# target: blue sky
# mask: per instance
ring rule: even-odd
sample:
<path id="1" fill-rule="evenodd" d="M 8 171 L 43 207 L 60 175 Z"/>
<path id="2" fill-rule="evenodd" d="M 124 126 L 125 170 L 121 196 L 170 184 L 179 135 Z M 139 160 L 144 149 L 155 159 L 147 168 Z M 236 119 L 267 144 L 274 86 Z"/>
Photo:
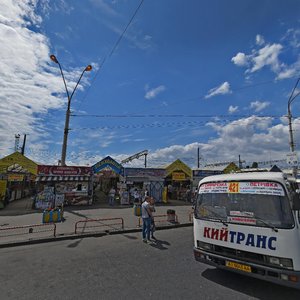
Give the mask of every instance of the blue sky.
<path id="1" fill-rule="evenodd" d="M 148 167 L 163 166 L 179 158 L 192 167 L 197 166 L 197 149 L 200 149 L 201 165 L 214 162 L 238 160 L 238 155 L 249 164 L 255 161 L 283 160 L 289 151 L 287 117 L 287 101 L 300 73 L 300 2 L 296 0 L 227 1 L 215 0 L 93 0 L 24 0 L 20 1 L 4 0 L 0 13 L 0 52 L 2 57 L 0 64 L 0 112 L 2 123 L 0 127 L 0 155 L 4 156 L 14 151 L 14 134 L 27 134 L 26 155 L 39 163 L 56 164 L 60 157 L 67 100 L 58 66 L 49 59 L 49 54 L 55 54 L 62 65 L 70 93 L 74 87 L 83 69 L 90 63 L 94 70 L 85 73 L 80 85 L 73 97 L 71 105 L 72 112 L 68 142 L 67 165 L 91 165 L 108 155 L 119 161 L 142 150 L 148 149 Z M 300 106 L 300 97 L 292 105 L 296 145 L 300 139 L 298 118 Z M 138 11 L 116 47 L 115 46 L 138 7 Z M 142 158 L 126 166 L 143 166 Z"/>

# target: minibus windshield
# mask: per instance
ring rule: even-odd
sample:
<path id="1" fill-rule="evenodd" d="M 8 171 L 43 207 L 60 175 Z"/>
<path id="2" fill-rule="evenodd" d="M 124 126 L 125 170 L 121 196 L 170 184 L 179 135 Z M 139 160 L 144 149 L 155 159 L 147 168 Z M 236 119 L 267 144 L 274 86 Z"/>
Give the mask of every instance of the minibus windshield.
<path id="1" fill-rule="evenodd" d="M 230 183 L 226 183 L 213 187 L 207 185 L 199 189 L 199 193 L 196 201 L 195 214 L 196 218 L 218 221 L 227 223 L 231 223 L 264 227 L 279 228 L 292 228 L 294 225 L 293 217 L 288 199 L 281 184 L 276 183 L 276 189 L 272 186 L 265 186 L 262 184 L 254 188 L 249 181 L 247 184 L 234 183 L 237 185 L 235 190 L 230 189 Z"/>

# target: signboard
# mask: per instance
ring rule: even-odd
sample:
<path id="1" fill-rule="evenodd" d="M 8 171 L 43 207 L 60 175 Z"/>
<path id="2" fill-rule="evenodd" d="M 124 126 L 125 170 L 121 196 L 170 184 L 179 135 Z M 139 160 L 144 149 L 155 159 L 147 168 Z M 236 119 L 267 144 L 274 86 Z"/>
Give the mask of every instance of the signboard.
<path id="1" fill-rule="evenodd" d="M 91 175 L 92 171 L 91 167 L 70 166 L 60 166 L 42 165 L 38 165 L 37 171 L 39 176 L 40 175 L 44 175 L 63 176 L 84 176 Z"/>
<path id="2" fill-rule="evenodd" d="M 108 168 L 112 170 L 116 173 L 122 175 L 124 174 L 124 169 L 122 165 L 121 165 L 109 156 L 108 156 L 91 167 L 94 173 L 97 173 L 106 168 Z"/>
<path id="3" fill-rule="evenodd" d="M 290 153 L 289 153 L 286 155 L 287 163 L 288 164 L 291 166 L 296 167 L 298 166 L 298 161 L 297 154 L 296 152 L 292 152 Z"/>
<path id="4" fill-rule="evenodd" d="M 222 171 L 210 170 L 193 170 L 193 178 L 197 177 L 201 177 L 202 178 L 214 175 L 221 174 L 222 174 Z"/>
<path id="5" fill-rule="evenodd" d="M 166 169 L 166 176 L 172 175 L 171 174 L 175 171 L 181 171 L 185 173 L 188 177 L 192 177 L 192 170 L 185 164 L 180 160 L 178 158 L 176 161 L 169 165 Z"/>
<path id="6" fill-rule="evenodd" d="M 24 175 L 22 174 L 8 174 L 8 181 L 15 181 L 22 182 L 24 179 Z"/>
<path id="7" fill-rule="evenodd" d="M 0 180 L 0 201 L 4 201 L 6 193 L 6 191 L 7 181 L 5 180 Z"/>
<path id="8" fill-rule="evenodd" d="M 21 166 L 21 167 L 25 169 L 32 174 L 36 175 L 37 173 L 37 164 L 20 153 L 18 152 L 16 152 L 12 154 L 5 157 L 0 160 L 0 173 L 6 173 L 8 167 L 13 166 L 11 165 L 17 164 Z"/>
<path id="9" fill-rule="evenodd" d="M 281 196 L 284 196 L 284 190 L 282 186 L 278 183 L 274 182 L 256 181 L 252 181 L 250 182 L 217 182 L 205 183 L 200 186 L 199 193 L 228 193 L 261 194 Z"/>
<path id="10" fill-rule="evenodd" d="M 172 175 L 172 180 L 177 181 L 182 181 L 186 180 L 186 176 L 185 173 L 181 172 L 173 172 Z"/>
<path id="11" fill-rule="evenodd" d="M 125 168 L 124 170 L 124 174 L 125 176 L 138 177 L 157 177 L 164 178 L 166 173 L 165 169 L 153 168 Z"/>

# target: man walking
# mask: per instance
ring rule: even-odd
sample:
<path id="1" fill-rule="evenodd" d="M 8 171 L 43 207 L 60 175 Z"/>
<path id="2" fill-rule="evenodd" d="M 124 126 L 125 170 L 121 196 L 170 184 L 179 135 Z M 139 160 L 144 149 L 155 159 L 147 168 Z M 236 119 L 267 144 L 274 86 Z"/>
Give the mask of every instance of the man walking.
<path id="1" fill-rule="evenodd" d="M 143 222 L 142 233 L 143 242 L 147 243 L 147 240 L 150 241 L 150 231 L 151 225 L 152 213 L 150 207 L 150 197 L 146 197 L 145 200 L 142 205 L 142 218 Z"/>

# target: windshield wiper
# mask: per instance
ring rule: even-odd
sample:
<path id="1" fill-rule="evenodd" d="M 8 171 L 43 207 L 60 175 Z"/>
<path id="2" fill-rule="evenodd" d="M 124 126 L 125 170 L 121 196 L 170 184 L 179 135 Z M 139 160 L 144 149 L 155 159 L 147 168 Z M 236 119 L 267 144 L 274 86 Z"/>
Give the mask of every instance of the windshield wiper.
<path id="1" fill-rule="evenodd" d="M 271 228 L 274 232 L 278 232 L 278 229 L 273 225 L 265 221 L 261 218 L 257 216 L 255 216 L 255 220 L 256 219 L 260 221 L 269 228 Z"/>
<path id="2" fill-rule="evenodd" d="M 214 219 L 220 221 L 223 225 L 228 226 L 228 223 L 227 222 L 223 220 L 223 216 L 212 210 L 211 210 L 204 206 L 203 208 L 213 214 L 213 215 L 218 217 L 218 219 Z"/>

